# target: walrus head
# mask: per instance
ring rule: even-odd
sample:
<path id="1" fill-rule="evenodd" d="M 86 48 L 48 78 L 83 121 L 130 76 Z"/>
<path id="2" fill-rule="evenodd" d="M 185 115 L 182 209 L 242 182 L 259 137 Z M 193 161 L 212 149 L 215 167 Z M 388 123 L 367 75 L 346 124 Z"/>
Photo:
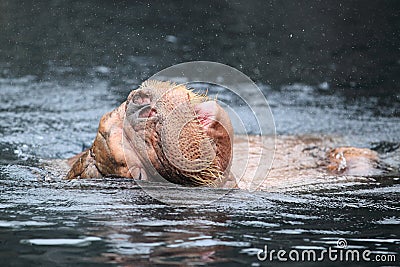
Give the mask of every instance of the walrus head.
<path id="1" fill-rule="evenodd" d="M 98 133 L 92 147 L 88 150 L 70 159 L 72 167 L 66 178 L 80 178 L 110 176 L 118 176 L 149 180 L 159 175 L 171 182 L 184 185 L 199 185 L 218 184 L 228 175 L 232 156 L 232 145 L 233 129 L 228 115 L 216 101 L 210 100 L 204 95 L 197 94 L 190 90 L 184 85 L 179 85 L 170 82 L 146 81 L 138 89 L 131 92 L 125 102 L 119 107 L 113 111 L 104 115 L 100 122 Z"/>

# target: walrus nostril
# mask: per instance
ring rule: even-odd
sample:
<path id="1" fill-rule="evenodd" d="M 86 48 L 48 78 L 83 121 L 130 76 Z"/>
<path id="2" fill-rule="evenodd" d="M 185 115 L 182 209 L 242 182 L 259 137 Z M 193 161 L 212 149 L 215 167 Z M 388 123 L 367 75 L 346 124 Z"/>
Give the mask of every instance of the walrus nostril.
<path id="1" fill-rule="evenodd" d="M 138 105 L 143 105 L 152 103 L 151 102 L 151 97 L 148 95 L 140 91 L 137 91 L 135 95 L 134 94 L 131 100 L 134 103 Z"/>

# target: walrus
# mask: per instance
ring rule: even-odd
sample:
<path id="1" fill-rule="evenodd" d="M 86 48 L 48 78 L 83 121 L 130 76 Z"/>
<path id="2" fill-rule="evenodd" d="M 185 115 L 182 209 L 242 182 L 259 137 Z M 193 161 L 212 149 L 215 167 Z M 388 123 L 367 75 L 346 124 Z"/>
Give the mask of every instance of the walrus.
<path id="1" fill-rule="evenodd" d="M 261 145 L 259 136 L 249 136 L 246 141 L 251 150 L 245 156 L 243 152 L 245 140 L 243 136 L 234 136 L 232 124 L 228 114 L 216 101 L 194 91 L 181 84 L 164 81 L 149 80 L 142 83 L 138 89 L 132 91 L 120 106 L 102 116 L 95 139 L 91 147 L 68 160 L 69 170 L 65 178 L 72 179 L 111 177 L 121 177 L 145 180 L 150 180 L 160 177 L 176 184 L 191 186 L 227 186 L 245 188 L 250 179 L 248 174 L 256 167 L 252 162 L 252 157 L 257 155 L 256 147 Z M 311 137 L 294 138 L 290 137 L 279 137 L 276 144 L 281 148 L 278 152 L 267 182 L 259 188 L 264 190 L 271 181 L 288 179 L 297 170 L 296 179 L 292 179 L 290 185 L 300 181 L 302 185 L 307 177 L 321 177 L 321 171 L 325 176 L 356 175 L 369 175 L 375 170 L 379 157 L 377 153 L 368 149 L 349 147 L 322 149 L 331 145 L 321 138 Z M 250 154 L 249 165 L 244 174 L 244 179 L 236 180 L 232 174 L 237 164 L 232 165 L 233 157 L 237 161 Z M 284 160 L 288 155 L 292 155 L 289 162 Z"/>

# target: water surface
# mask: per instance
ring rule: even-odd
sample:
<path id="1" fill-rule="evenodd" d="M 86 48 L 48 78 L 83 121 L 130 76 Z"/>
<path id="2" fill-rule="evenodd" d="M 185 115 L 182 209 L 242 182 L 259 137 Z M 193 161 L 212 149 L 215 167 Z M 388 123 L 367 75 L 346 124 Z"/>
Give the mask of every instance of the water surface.
<path id="1" fill-rule="evenodd" d="M 349 249 L 372 250 L 372 256 L 395 254 L 398 260 L 393 263 L 369 263 L 373 265 L 399 265 L 400 255 L 400 200 L 399 191 L 400 133 L 399 53 L 397 1 L 376 1 L 327 4 L 311 1 L 301 6 L 288 2 L 268 2 L 261 8 L 254 3 L 199 2 L 196 9 L 192 4 L 158 1 L 150 3 L 81 1 L 61 2 L 0 1 L 0 199 L 0 256 L 5 266 L 55 266 L 88 265 L 146 266 L 161 265 L 262 266 L 268 263 L 257 260 L 257 253 L 266 245 L 271 249 L 310 249 L 321 250 L 336 246 L 339 238 L 346 239 Z M 393 167 L 392 175 L 345 186 L 340 183 L 325 188 L 286 192 L 255 192 L 233 190 L 218 201 L 200 207 L 170 206 L 151 198 L 133 180 L 111 179 L 88 181 L 60 181 L 56 177 L 48 182 L 43 180 L 40 159 L 57 159 L 70 157 L 90 145 L 95 136 L 100 117 L 120 104 L 140 82 L 165 67 L 188 60 L 214 60 L 238 68 L 255 80 L 269 101 L 275 120 L 277 133 L 281 135 L 298 135 L 309 134 L 340 137 L 343 143 L 375 149 L 386 163 Z M 194 193 L 205 199 L 214 192 L 194 188 Z M 242 108 L 222 93 L 218 98 L 230 102 L 236 110 Z M 173 188 L 159 188 L 166 195 L 176 194 Z M 184 199 L 191 194 L 183 192 L 176 197 Z M 339 262 L 326 261 L 326 265 L 343 265 Z M 305 266 L 319 263 L 300 262 Z M 356 262 L 347 262 L 355 266 L 361 265 Z"/>

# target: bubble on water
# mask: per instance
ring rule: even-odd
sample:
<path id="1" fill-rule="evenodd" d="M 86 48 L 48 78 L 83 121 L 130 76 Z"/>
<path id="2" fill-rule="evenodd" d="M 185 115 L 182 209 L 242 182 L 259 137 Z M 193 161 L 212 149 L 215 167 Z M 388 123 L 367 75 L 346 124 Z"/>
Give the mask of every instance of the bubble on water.
<path id="1" fill-rule="evenodd" d="M 178 39 L 176 36 L 171 35 L 167 35 L 165 38 L 166 41 L 172 43 L 177 43 Z"/>
<path id="2" fill-rule="evenodd" d="M 66 239 L 62 238 L 56 239 L 24 239 L 19 242 L 22 244 L 26 244 L 40 246 L 66 246 L 83 247 L 91 245 L 93 241 L 94 242 L 103 240 L 99 237 L 84 237 L 86 238 L 70 239 Z"/>
<path id="3" fill-rule="evenodd" d="M 95 71 L 102 74 L 106 74 L 110 73 L 110 68 L 109 68 L 105 66 L 97 66 L 96 68 L 95 66 Z"/>

